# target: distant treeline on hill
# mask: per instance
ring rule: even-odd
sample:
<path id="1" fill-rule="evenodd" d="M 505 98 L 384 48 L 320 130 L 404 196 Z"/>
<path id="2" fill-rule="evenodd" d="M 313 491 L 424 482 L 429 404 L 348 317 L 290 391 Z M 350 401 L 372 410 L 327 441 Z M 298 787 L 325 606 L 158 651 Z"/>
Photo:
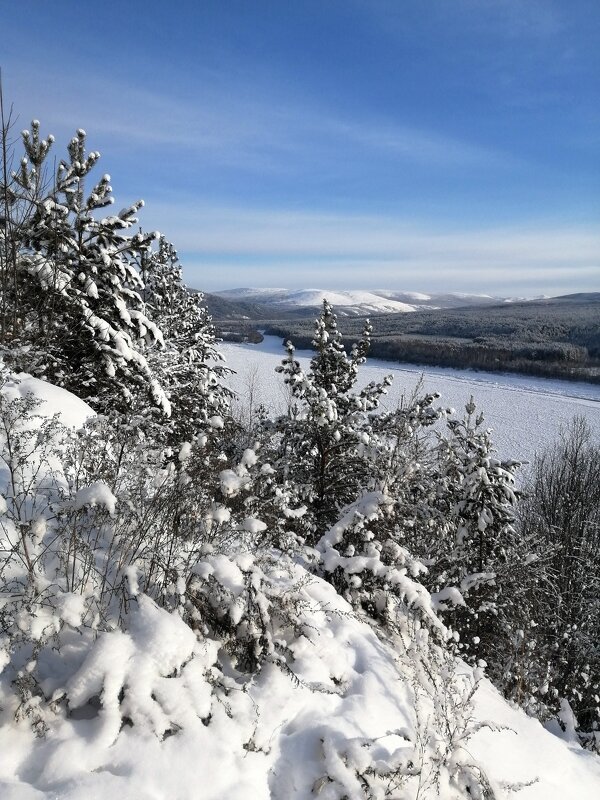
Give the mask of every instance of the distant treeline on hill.
<path id="1" fill-rule="evenodd" d="M 372 318 L 373 332 L 371 355 L 382 359 L 429 365 L 496 371 L 507 371 L 600 383 L 600 293 L 515 304 L 376 316 Z M 289 339 L 299 348 L 310 348 L 313 336 L 311 319 L 263 322 L 265 333 Z M 347 345 L 359 336 L 364 320 L 359 318 L 345 320 Z"/>

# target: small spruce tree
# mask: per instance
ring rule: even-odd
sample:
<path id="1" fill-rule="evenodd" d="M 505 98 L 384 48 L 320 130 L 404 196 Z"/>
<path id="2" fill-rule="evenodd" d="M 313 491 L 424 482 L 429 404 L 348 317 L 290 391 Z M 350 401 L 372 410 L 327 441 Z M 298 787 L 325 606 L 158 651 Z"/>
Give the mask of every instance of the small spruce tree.
<path id="1" fill-rule="evenodd" d="M 291 391 L 291 403 L 287 414 L 278 419 L 275 428 L 278 435 L 278 456 L 276 463 L 281 479 L 296 484 L 299 498 L 307 507 L 307 514 L 302 518 L 307 538 L 313 541 L 337 520 L 340 509 L 354 501 L 360 492 L 372 488 L 369 456 L 364 447 L 373 431 L 369 414 L 377 408 L 391 378 L 356 389 L 360 366 L 365 362 L 370 342 L 371 326 L 367 320 L 361 340 L 347 354 L 332 306 L 325 299 L 322 311 L 316 322 L 314 344 L 316 352 L 306 373 L 295 358 L 292 343 L 287 343 L 287 357 L 278 369 Z"/>

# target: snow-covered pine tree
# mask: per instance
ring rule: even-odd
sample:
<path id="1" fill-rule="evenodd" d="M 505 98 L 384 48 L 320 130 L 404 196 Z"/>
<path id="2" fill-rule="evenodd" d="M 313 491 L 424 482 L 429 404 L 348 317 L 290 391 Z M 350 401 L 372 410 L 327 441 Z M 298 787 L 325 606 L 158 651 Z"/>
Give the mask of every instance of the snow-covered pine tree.
<path id="1" fill-rule="evenodd" d="M 170 425 L 172 442 L 177 445 L 184 441 L 190 441 L 197 433 L 217 430 L 209 421 L 227 415 L 232 394 L 221 382 L 228 371 L 222 364 L 223 358 L 217 348 L 217 340 L 211 318 L 202 303 L 203 294 L 189 290 L 184 283 L 181 266 L 174 246 L 161 236 L 156 250 L 141 253 L 140 270 L 144 288 L 142 292 L 147 314 L 162 332 L 164 348 L 151 347 L 147 355 L 150 365 L 164 388 L 172 407 Z"/>
<path id="2" fill-rule="evenodd" d="M 373 433 L 369 413 L 376 409 L 391 380 L 387 378 L 379 383 L 372 383 L 359 390 L 355 389 L 360 367 L 365 361 L 369 347 L 371 327 L 367 320 L 361 340 L 347 354 L 331 304 L 325 299 L 322 311 L 316 322 L 314 345 L 316 352 L 306 373 L 295 358 L 293 345 L 288 342 L 286 358 L 278 369 L 291 391 L 291 402 L 287 414 L 278 419 L 275 428 L 278 434 L 278 454 L 276 466 L 281 479 L 296 484 L 299 501 L 307 505 L 307 513 L 302 518 L 303 531 L 309 541 L 315 541 L 337 520 L 340 509 L 353 502 L 361 491 L 371 488 L 370 450 L 365 447 Z"/>
<path id="3" fill-rule="evenodd" d="M 11 327 L 4 326 L 3 332 L 6 355 L 12 365 L 71 389 L 100 408 L 128 402 L 134 395 L 146 396 L 167 415 L 170 409 L 168 401 L 142 353 L 141 343 L 161 345 L 161 331 L 146 316 L 140 292 L 142 285 L 136 263 L 150 248 L 155 234 L 129 233 L 144 202 L 140 201 L 106 217 L 98 213 L 113 203 L 110 176 L 105 174 L 86 192 L 86 181 L 101 156 L 95 151 L 86 153 L 86 133 L 79 129 L 68 145 L 68 158 L 60 161 L 54 176 L 49 176 L 47 164 L 54 137 L 41 138 L 39 121 L 34 120 L 30 129 L 22 132 L 23 153 L 18 170 L 5 170 L 0 195 L 11 200 L 4 205 L 10 218 L 1 228 L 2 252 L 10 254 L 15 280 L 2 282 L 2 307 L 19 309 Z"/>
<path id="4" fill-rule="evenodd" d="M 442 592 L 442 598 L 451 590 L 449 606 L 443 616 L 460 636 L 460 652 L 470 660 L 484 659 L 488 663 L 490 675 L 500 686 L 514 681 L 515 656 L 531 618 L 531 588 L 536 582 L 535 567 L 537 556 L 529 541 L 520 537 L 515 524 L 515 508 L 518 496 L 514 477 L 519 464 L 513 461 L 501 461 L 494 453 L 490 429 L 484 427 L 484 418 L 471 399 L 465 406 L 466 413 L 463 419 L 448 419 L 449 435 L 440 436 L 439 450 L 442 461 L 440 498 L 451 524 L 440 539 L 430 572 L 430 589 Z M 456 603 L 454 590 L 459 591 L 465 604 Z"/>

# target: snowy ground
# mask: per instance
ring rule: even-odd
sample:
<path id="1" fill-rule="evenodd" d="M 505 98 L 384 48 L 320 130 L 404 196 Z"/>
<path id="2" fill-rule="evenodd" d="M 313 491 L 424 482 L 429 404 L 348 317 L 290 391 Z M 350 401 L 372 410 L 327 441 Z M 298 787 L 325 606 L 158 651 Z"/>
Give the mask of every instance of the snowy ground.
<path id="1" fill-rule="evenodd" d="M 178 677 L 162 678 L 161 694 L 168 698 L 168 712 L 176 716 L 182 729 L 161 741 L 145 728 L 124 726 L 115 739 L 106 735 L 105 712 L 84 714 L 78 719 L 58 716 L 44 739 L 36 739 L 25 723 L 16 727 L 5 710 L 0 728 L 0 797 L 4 800 L 104 800 L 110 797 L 135 800 L 362 800 L 366 797 L 344 763 L 345 753 L 359 758 L 368 739 L 379 764 L 391 763 L 401 750 L 432 731 L 433 700 L 416 689 L 409 659 L 403 660 L 364 623 L 357 619 L 330 586 L 316 579 L 303 588 L 312 634 L 295 642 L 294 677 L 270 665 L 242 692 L 233 685 L 229 696 L 210 702 L 199 664 L 210 665 L 210 654 L 202 644 L 195 645 L 195 655 Z M 600 758 L 555 736 L 519 710 L 510 708 L 485 679 L 477 690 L 471 727 L 487 720 L 491 723 L 463 743 L 462 758 L 480 763 L 500 800 L 596 800 L 600 794 Z M 187 636 L 179 636 L 177 627 L 184 624 L 162 611 L 153 610 L 157 624 L 142 624 L 133 629 L 133 653 L 122 647 L 111 647 L 112 659 L 93 668 L 111 674 L 118 691 L 123 674 L 129 672 L 129 681 L 143 679 L 142 666 L 149 661 L 190 658 L 188 652 L 177 653 Z M 417 777 L 390 797 L 396 800 L 457 800 L 463 796 L 443 783 L 440 790 L 427 782 L 430 771 L 426 768 L 421 789 Z M 200 719 L 210 709 L 210 725 Z M 327 775 L 337 776 L 336 784 L 330 783 Z"/>
<path id="2" fill-rule="evenodd" d="M 453 407 L 460 413 L 472 394 L 495 434 L 494 439 L 501 456 L 526 461 L 531 460 L 536 452 L 553 442 L 561 425 L 567 425 L 574 415 L 584 415 L 595 432 L 600 436 L 600 386 L 590 384 L 507 374 L 498 374 L 401 364 L 372 359 L 361 370 L 363 383 L 379 379 L 390 373 L 394 379 L 385 403 L 390 408 L 394 408 L 403 394 L 410 394 L 422 375 L 424 379 L 424 390 L 441 392 L 440 405 Z M 254 384 L 255 402 L 262 402 L 279 411 L 285 407 L 286 393 L 281 377 L 273 371 L 285 355 L 280 338 L 269 336 L 259 345 L 225 344 L 221 346 L 228 365 L 238 373 L 230 379 L 231 386 L 243 396 L 247 394 L 249 384 Z M 296 351 L 300 360 L 311 358 L 309 351 Z"/>
<path id="3" fill-rule="evenodd" d="M 306 581 L 299 564 L 284 580 L 303 596 L 303 635 L 293 641 L 293 675 L 268 664 L 254 681 L 241 688 L 232 681 L 229 692 L 212 696 L 207 681 L 215 655 L 214 645 L 196 640 L 180 619 L 158 608 L 149 600 L 140 602 L 127 633 L 109 632 L 71 683 L 70 692 L 85 700 L 102 681 L 116 699 L 131 692 L 142 717 L 158 698 L 169 717 L 177 720 L 176 733 L 161 740 L 141 724 L 121 727 L 108 703 L 101 709 L 84 703 L 79 714 L 57 714 L 45 738 L 36 738 L 26 722 L 14 724 L 9 689 L 0 681 L 0 799 L 5 800 L 103 800 L 112 796 L 128 800 L 312 800 L 365 799 L 345 761 L 370 753 L 384 766 L 432 731 L 434 699 L 418 689 L 416 658 L 379 639 L 370 626 L 356 617 L 331 586 L 316 578 Z M 488 775 L 499 800 L 597 800 L 600 795 L 600 758 L 546 730 L 518 709 L 512 709 L 484 679 L 476 693 L 472 727 L 489 720 L 494 726 L 481 729 L 463 743 L 462 759 L 477 761 Z M 598 424 L 597 401 L 543 392 L 511 378 L 501 391 L 514 407 L 536 409 L 540 428 L 551 409 L 569 408 L 560 419 L 567 419 L 573 408 L 584 408 Z M 45 402 L 40 413 L 61 412 L 64 424 L 79 426 L 90 410 L 70 394 L 30 378 L 21 384 L 8 386 L 9 396 L 31 390 Z M 390 797 L 400 800 L 454 800 L 463 795 L 450 788 L 421 785 L 416 778 Z M 241 371 L 258 364 L 268 377 L 277 357 L 240 347 L 226 347 L 231 363 Z M 82 661 L 78 634 L 60 650 L 47 654 L 49 669 L 64 673 Z M 437 374 L 447 400 L 455 404 L 470 392 L 474 381 Z M 266 398 L 278 399 L 269 376 L 260 387 Z M 398 372 L 410 388 L 417 373 Z M 498 388 L 483 386 L 490 401 L 499 394 Z M 368 378 L 378 377 L 383 368 L 372 366 Z M 469 672 L 456 663 L 458 681 Z M 148 676 L 162 674 L 153 690 Z M 523 440 L 530 450 L 536 443 L 531 435 Z M 495 401 L 491 413 L 501 410 L 502 402 Z M 513 416 L 526 431 L 526 420 Z M 508 785 L 522 784 L 515 794 Z"/>

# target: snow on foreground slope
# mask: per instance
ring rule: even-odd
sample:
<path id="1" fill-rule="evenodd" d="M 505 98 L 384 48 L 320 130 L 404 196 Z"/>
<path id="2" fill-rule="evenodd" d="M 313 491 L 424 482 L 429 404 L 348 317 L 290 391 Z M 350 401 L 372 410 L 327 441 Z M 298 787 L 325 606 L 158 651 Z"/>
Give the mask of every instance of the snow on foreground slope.
<path id="1" fill-rule="evenodd" d="M 126 670 L 130 684 L 143 685 L 145 674 L 163 661 L 186 663 L 176 677 L 164 677 L 157 690 L 181 728 L 162 741 L 140 725 L 124 726 L 114 741 L 106 733 L 104 710 L 94 717 L 94 708 L 86 710 L 91 719 L 67 719 L 59 715 L 44 739 L 36 739 L 25 725 L 15 726 L 6 713 L 0 731 L 0 796 L 5 800 L 99 800 L 112 796 L 130 800 L 308 800 L 312 798 L 364 800 L 360 779 L 344 762 L 393 773 L 394 766 L 413 759 L 416 773 L 396 792 L 372 796 L 400 798 L 467 798 L 447 777 L 454 765 L 442 766 L 439 790 L 433 783 L 437 759 L 443 759 L 443 749 L 432 739 L 443 719 L 435 719 L 434 698 L 418 687 L 419 674 L 410 661 L 419 657 L 418 648 L 400 655 L 378 638 L 369 626 L 357 619 L 329 586 L 316 579 L 304 591 L 313 627 L 309 637 L 296 640 L 293 676 L 270 664 L 245 688 L 231 682 L 230 693 L 210 696 L 210 666 L 215 654 L 208 645 L 192 643 L 182 622 L 151 605 L 139 604 L 140 623 L 127 635 L 105 634 L 104 639 L 116 638 L 109 657 L 93 665 L 99 674 L 109 670 L 117 688 Z M 481 720 L 493 725 L 473 734 L 452 757 L 467 764 L 481 764 L 498 798 L 517 797 L 527 800 L 597 800 L 600 790 L 600 758 L 558 739 L 520 711 L 509 708 L 485 679 L 476 691 L 473 730 Z M 469 686 L 469 674 L 455 678 Z M 516 796 L 508 787 L 522 785 Z"/>
<path id="2" fill-rule="evenodd" d="M 126 630 L 101 633 L 93 645 L 76 628 L 62 637 L 60 651 L 47 650 L 41 659 L 45 693 L 70 699 L 58 701 L 44 738 L 36 738 L 27 720 L 14 723 L 15 696 L 0 676 L 0 799 L 5 800 L 100 800 L 111 796 L 132 800 L 331 800 L 377 798 L 453 800 L 466 797 L 464 786 L 468 776 L 486 774 L 497 798 L 518 797 L 529 800 L 596 800 L 600 794 L 600 759 L 544 730 L 540 724 L 507 705 L 484 679 L 476 690 L 471 720 L 468 699 L 475 677 L 469 669 L 440 655 L 417 625 L 406 625 L 398 641 L 382 640 L 329 585 L 282 557 L 270 564 L 271 593 L 297 598 L 297 632 L 277 630 L 293 656 L 286 667 L 271 663 L 246 681 L 217 669 L 217 642 L 196 637 L 177 615 L 167 613 L 142 594 L 132 603 Z M 8 391 L 21 393 L 25 384 L 45 403 L 39 410 L 46 415 L 62 409 L 63 423 L 78 425 L 90 410 L 66 392 L 29 379 Z M 206 564 L 235 590 L 253 556 L 242 552 L 231 561 L 212 558 Z M 448 747 L 447 726 L 456 730 L 452 747 Z M 522 784 L 516 796 L 507 786 Z M 366 783 L 373 784 L 372 795 L 364 793 Z M 405 779 L 394 789 L 399 773 Z"/>

